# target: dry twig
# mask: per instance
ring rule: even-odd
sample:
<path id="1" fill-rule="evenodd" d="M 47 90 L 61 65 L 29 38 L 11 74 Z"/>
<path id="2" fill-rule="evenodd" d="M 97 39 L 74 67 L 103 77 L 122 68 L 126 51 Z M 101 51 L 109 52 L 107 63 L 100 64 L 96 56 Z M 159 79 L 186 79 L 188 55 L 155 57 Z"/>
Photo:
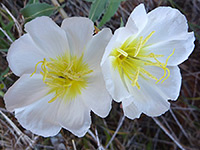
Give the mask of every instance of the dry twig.
<path id="1" fill-rule="evenodd" d="M 0 31 L 4 32 L 3 33 L 10 42 L 12 43 L 13 41 L 10 37 L 6 32 L 7 31 L 4 31 L 0 26 Z"/>
<path id="2" fill-rule="evenodd" d="M 23 32 L 22 33 L 22 29 L 18 21 L 17 20 L 12 14 L 6 7 L 3 3 L 1 3 L 2 7 L 9 15 L 13 20 L 17 29 L 17 30 L 19 34 L 19 38 L 21 36 Z"/>
<path id="3" fill-rule="evenodd" d="M 0 113 L 6 120 L 11 126 L 15 131 L 19 137 L 19 141 L 21 139 L 24 143 L 28 143 L 28 144 L 32 149 L 33 147 L 34 141 L 32 140 L 19 129 L 6 115 L 0 110 Z"/>
<path id="4" fill-rule="evenodd" d="M 125 116 L 123 116 L 120 120 L 118 124 L 118 126 L 110 140 L 106 146 L 106 150 L 112 142 L 116 136 L 118 132 L 122 125 L 125 118 Z"/>
<path id="5" fill-rule="evenodd" d="M 185 150 L 184 146 L 177 140 L 179 139 L 174 138 L 164 126 L 157 118 L 153 117 L 152 118 L 155 122 L 164 132 L 178 147 L 182 150 Z"/>

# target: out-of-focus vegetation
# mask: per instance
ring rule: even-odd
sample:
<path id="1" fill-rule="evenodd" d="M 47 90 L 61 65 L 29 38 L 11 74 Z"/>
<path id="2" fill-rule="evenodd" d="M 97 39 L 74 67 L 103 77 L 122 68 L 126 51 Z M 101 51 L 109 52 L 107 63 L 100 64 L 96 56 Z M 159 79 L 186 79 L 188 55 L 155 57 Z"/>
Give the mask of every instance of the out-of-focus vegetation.
<path id="1" fill-rule="evenodd" d="M 104 148 L 108 145 L 108 149 L 115 150 L 174 150 L 179 149 L 196 150 L 200 150 L 200 61 L 200 0 L 194 0 L 128 0 L 124 1 L 120 0 L 62 0 L 22 0 L 0 0 L 1 3 L 0 10 L 0 95 L 0 149 L 76 149 L 97 149 L 99 146 L 98 141 Z M 39 137 L 22 128 L 14 117 L 13 113 L 8 112 L 5 108 L 3 100 L 3 95 L 12 84 L 18 79 L 9 69 L 6 59 L 6 55 L 10 44 L 24 33 L 23 28 L 25 22 L 39 15 L 49 15 L 60 25 L 64 16 L 81 16 L 90 17 L 98 27 L 108 27 L 115 31 L 124 22 L 126 22 L 128 17 L 134 8 L 142 2 L 146 5 L 147 12 L 159 6 L 170 6 L 178 9 L 185 15 L 188 20 L 190 31 L 194 31 L 196 38 L 194 51 L 187 61 L 180 65 L 183 80 L 181 92 L 177 101 L 171 103 L 171 110 L 160 117 L 153 119 L 143 114 L 139 119 L 131 120 L 122 117 L 123 112 L 119 104 L 113 102 L 113 108 L 108 117 L 104 119 L 92 114 L 92 118 L 93 122 L 91 127 L 90 134 L 88 132 L 84 138 L 78 138 L 69 132 L 63 129 L 57 136 L 48 138 Z M 99 3 L 99 11 L 96 15 L 95 7 L 95 3 Z M 112 139 L 113 134 L 120 125 L 122 125 L 115 137 Z M 111 144 L 107 145 L 112 138 Z M 115 11 L 115 15 L 111 18 Z"/>

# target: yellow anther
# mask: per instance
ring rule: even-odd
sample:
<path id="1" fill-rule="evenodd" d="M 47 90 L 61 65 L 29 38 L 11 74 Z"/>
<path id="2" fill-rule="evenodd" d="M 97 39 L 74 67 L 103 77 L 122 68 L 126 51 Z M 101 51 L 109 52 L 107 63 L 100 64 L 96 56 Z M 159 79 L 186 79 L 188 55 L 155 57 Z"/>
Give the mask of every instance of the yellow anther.
<path id="1" fill-rule="evenodd" d="M 127 53 L 121 49 L 120 48 L 116 50 L 118 51 L 118 52 L 125 57 L 129 56 L 128 55 L 128 53 Z"/>

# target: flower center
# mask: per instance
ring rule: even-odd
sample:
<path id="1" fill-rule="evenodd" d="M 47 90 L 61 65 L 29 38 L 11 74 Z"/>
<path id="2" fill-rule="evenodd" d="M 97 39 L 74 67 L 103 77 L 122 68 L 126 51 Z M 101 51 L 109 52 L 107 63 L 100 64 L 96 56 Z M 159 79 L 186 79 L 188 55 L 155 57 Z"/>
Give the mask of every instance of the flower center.
<path id="1" fill-rule="evenodd" d="M 136 39 L 134 35 L 128 38 L 119 48 L 115 48 L 111 53 L 110 56 L 114 56 L 114 58 L 112 62 L 112 66 L 119 71 L 121 78 L 124 74 L 125 75 L 132 81 L 132 86 L 136 86 L 140 90 L 140 86 L 138 82 L 138 77 L 141 76 L 145 78 L 144 74 L 145 75 L 152 79 L 156 80 L 156 84 L 161 81 L 162 84 L 170 75 L 170 70 L 166 67 L 169 59 L 174 53 L 175 49 L 173 50 L 172 54 L 169 55 L 166 60 L 165 63 L 161 63 L 157 58 L 164 57 L 164 55 L 158 55 L 153 53 L 149 53 L 145 48 L 148 46 L 146 44 L 147 42 L 155 32 L 156 31 L 152 31 L 144 40 L 142 36 L 138 39 Z M 151 73 L 144 69 L 145 66 L 155 66 L 160 68 L 164 70 L 164 75 L 160 78 L 158 79 L 153 75 Z"/>
<path id="2" fill-rule="evenodd" d="M 51 58 L 48 62 L 44 57 L 44 60 L 37 63 L 35 67 L 35 71 L 31 74 L 31 76 L 36 73 L 37 67 L 40 63 L 42 71 L 40 73 L 43 77 L 43 82 L 50 87 L 50 90 L 48 94 L 53 93 L 55 93 L 55 97 L 50 100 L 49 103 L 53 102 L 54 101 L 58 98 L 64 99 L 66 100 L 70 100 L 74 99 L 77 95 L 81 94 L 82 89 L 86 88 L 87 87 L 89 74 L 93 72 L 93 70 L 90 70 L 88 65 L 83 61 L 83 55 L 79 58 L 65 54 L 65 55 L 57 57 L 56 59 Z"/>

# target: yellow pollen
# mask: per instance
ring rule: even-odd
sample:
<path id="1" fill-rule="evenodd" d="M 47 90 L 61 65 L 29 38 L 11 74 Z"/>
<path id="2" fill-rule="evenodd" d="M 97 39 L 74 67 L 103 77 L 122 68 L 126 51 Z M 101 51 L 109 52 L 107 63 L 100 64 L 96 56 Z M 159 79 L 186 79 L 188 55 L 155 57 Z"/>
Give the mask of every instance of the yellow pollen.
<path id="1" fill-rule="evenodd" d="M 173 49 L 173 51 L 167 58 L 164 64 L 157 59 L 165 56 L 163 55 L 151 53 L 148 53 L 148 45 L 146 44 L 151 37 L 152 37 L 155 32 L 156 31 L 153 31 L 145 38 L 142 36 L 136 39 L 134 35 L 128 38 L 121 46 L 121 47 L 115 49 L 111 52 L 110 56 L 114 56 L 114 58 L 112 62 L 112 67 L 113 65 L 114 69 L 118 69 L 119 73 L 122 79 L 125 75 L 130 80 L 132 81 L 132 86 L 136 86 L 139 90 L 140 88 L 138 81 L 138 78 L 141 77 L 148 79 L 143 75 L 145 75 L 154 80 L 156 80 L 156 84 L 161 81 L 162 84 L 170 75 L 170 71 L 167 67 L 167 64 L 169 59 L 174 53 L 175 49 Z M 145 66 L 153 66 L 161 68 L 164 72 L 163 76 L 158 79 L 156 76 L 152 75 L 149 71 L 145 70 Z"/>
<path id="2" fill-rule="evenodd" d="M 83 60 L 83 54 L 79 59 L 78 57 L 65 54 L 65 55 L 57 57 L 56 59 L 51 58 L 48 62 L 44 57 L 43 61 L 39 61 L 35 66 L 35 71 L 30 75 L 32 76 L 36 73 L 38 65 L 41 64 L 41 69 L 40 73 L 43 77 L 43 81 L 46 85 L 50 87 L 48 94 L 53 93 L 54 93 L 55 96 L 47 103 L 50 103 L 54 101 L 59 98 L 61 99 L 70 100 L 74 99 L 77 95 L 80 95 L 82 90 L 87 87 L 88 81 L 88 79 L 93 70 L 89 69 L 89 67 Z"/>

